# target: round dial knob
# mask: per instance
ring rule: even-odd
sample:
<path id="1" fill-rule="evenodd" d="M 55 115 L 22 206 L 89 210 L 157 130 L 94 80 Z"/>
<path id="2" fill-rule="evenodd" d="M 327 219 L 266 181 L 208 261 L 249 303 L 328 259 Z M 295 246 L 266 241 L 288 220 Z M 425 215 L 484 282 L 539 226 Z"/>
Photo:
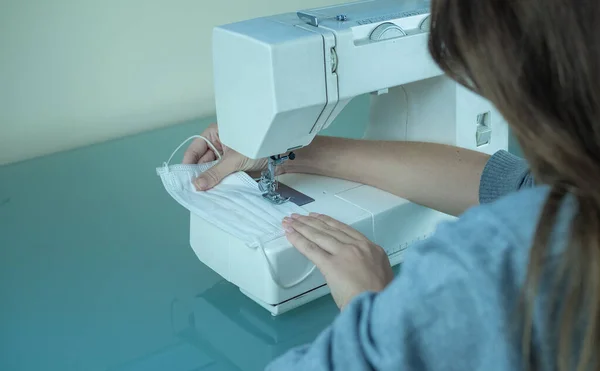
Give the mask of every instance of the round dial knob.
<path id="1" fill-rule="evenodd" d="M 392 23 L 384 23 L 375 28 L 373 32 L 371 33 L 370 38 L 373 41 L 378 41 L 391 39 L 406 36 L 406 33 L 398 26 Z"/>

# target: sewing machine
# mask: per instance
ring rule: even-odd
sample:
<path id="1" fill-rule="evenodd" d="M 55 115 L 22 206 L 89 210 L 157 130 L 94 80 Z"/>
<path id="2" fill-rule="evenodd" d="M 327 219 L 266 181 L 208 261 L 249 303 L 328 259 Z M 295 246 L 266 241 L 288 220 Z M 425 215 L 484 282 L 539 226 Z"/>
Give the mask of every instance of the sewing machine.
<path id="1" fill-rule="evenodd" d="M 369 0 L 243 21 L 215 28 L 213 36 L 214 77 L 217 115 L 221 141 L 249 158 L 269 158 L 270 168 L 263 172 L 259 184 L 270 203 L 294 202 L 278 192 L 282 184 L 303 195 L 301 205 L 306 211 L 326 214 L 355 228 L 386 250 L 393 266 L 401 262 L 403 250 L 428 237 L 439 222 L 453 218 L 375 188 L 339 179 L 303 174 L 288 174 L 275 178 L 275 168 L 297 149 L 309 145 L 318 133 L 329 126 L 342 109 L 355 97 L 369 93 L 371 97 L 370 121 L 364 139 L 435 142 L 454 145 L 491 154 L 508 146 L 508 126 L 490 103 L 445 77 L 428 54 L 429 2 L 421 0 Z M 190 243 L 199 259 L 241 290 L 246 295 L 275 315 L 282 313 L 329 293 L 322 275 L 283 237 L 264 245 L 265 255 L 192 214 Z M 307 276 L 295 285 L 277 285 L 271 274 L 275 274 L 286 284 Z M 398 178 L 412 175 L 397 173 Z"/>

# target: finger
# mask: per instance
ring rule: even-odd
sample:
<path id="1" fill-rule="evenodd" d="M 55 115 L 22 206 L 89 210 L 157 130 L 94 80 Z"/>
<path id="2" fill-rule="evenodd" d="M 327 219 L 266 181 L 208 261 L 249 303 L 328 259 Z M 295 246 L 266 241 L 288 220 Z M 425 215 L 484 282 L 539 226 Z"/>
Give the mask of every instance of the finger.
<path id="1" fill-rule="evenodd" d="M 291 244 L 301 253 L 308 259 L 314 263 L 320 270 L 327 266 L 327 263 L 331 257 L 329 253 L 294 230 L 289 230 L 291 231 L 286 231 L 286 237 Z"/>
<path id="2" fill-rule="evenodd" d="M 199 191 L 205 191 L 210 189 L 214 187 L 221 182 L 224 178 L 238 170 L 236 164 L 236 162 L 229 159 L 225 159 L 214 166 L 200 175 L 194 182 L 195 187 Z"/>
<path id="3" fill-rule="evenodd" d="M 298 220 L 289 218 L 285 218 L 283 223 L 285 228 L 291 227 L 294 230 L 310 241 L 314 243 L 331 254 L 336 254 L 342 248 L 342 243 L 334 237 L 304 223 Z"/>
<path id="4" fill-rule="evenodd" d="M 200 138 L 196 138 L 190 145 L 187 149 L 184 154 L 183 160 L 183 164 L 197 164 L 200 159 L 208 150 L 208 146 L 206 142 Z"/>
<path id="5" fill-rule="evenodd" d="M 338 228 L 329 225 L 317 218 L 312 216 L 304 216 L 296 214 L 292 214 L 292 218 L 300 221 L 326 234 L 330 235 L 342 243 L 350 244 L 357 241 L 356 240 Z"/>
<path id="6" fill-rule="evenodd" d="M 198 163 L 200 164 L 214 161 L 216 158 L 215 154 L 212 150 L 208 150 L 199 160 Z"/>
<path id="7" fill-rule="evenodd" d="M 333 228 L 339 229 L 351 237 L 358 240 L 368 240 L 363 234 L 359 232 L 355 229 L 337 220 L 325 215 L 311 213 L 311 216 L 315 217 L 323 222 L 329 226 Z"/>

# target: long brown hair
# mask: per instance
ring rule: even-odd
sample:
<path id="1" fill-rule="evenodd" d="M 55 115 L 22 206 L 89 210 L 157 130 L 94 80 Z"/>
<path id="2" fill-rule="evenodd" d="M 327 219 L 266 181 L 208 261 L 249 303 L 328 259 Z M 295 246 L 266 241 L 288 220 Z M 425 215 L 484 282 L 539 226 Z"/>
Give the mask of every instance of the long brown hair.
<path id="1" fill-rule="evenodd" d="M 508 122 L 521 146 L 537 183 L 548 185 L 551 190 L 540 216 L 530 256 L 527 278 L 523 291 L 523 352 L 528 368 L 531 354 L 532 312 L 551 238 L 557 215 L 564 200 L 572 197 L 578 202 L 567 239 L 568 243 L 562 253 L 563 265 L 553 276 L 561 278 L 556 302 L 560 309 L 558 322 L 548 324 L 556 335 L 558 369 L 565 371 L 576 365 L 580 371 L 596 367 L 597 353 L 600 348 L 600 0 L 432 0 L 429 47 L 432 57 L 449 76 L 492 102 Z"/>

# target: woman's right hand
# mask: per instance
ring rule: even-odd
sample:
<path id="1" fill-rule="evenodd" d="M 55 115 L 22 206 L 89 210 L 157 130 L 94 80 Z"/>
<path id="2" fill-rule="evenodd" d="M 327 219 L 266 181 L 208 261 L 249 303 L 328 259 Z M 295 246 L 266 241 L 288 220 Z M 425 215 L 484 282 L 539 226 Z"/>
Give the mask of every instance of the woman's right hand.
<path id="1" fill-rule="evenodd" d="M 267 159 L 260 159 L 256 160 L 250 159 L 227 147 L 220 141 L 217 124 L 211 124 L 201 135 L 211 142 L 222 157 L 221 161 L 198 177 L 194 182 L 196 189 L 200 191 L 208 190 L 212 188 L 222 181 L 226 176 L 239 171 L 246 171 L 248 172 L 261 171 L 267 167 Z M 211 162 L 217 159 L 218 157 L 202 138 L 196 138 L 185 152 L 183 162 L 185 164 L 198 164 Z"/>

